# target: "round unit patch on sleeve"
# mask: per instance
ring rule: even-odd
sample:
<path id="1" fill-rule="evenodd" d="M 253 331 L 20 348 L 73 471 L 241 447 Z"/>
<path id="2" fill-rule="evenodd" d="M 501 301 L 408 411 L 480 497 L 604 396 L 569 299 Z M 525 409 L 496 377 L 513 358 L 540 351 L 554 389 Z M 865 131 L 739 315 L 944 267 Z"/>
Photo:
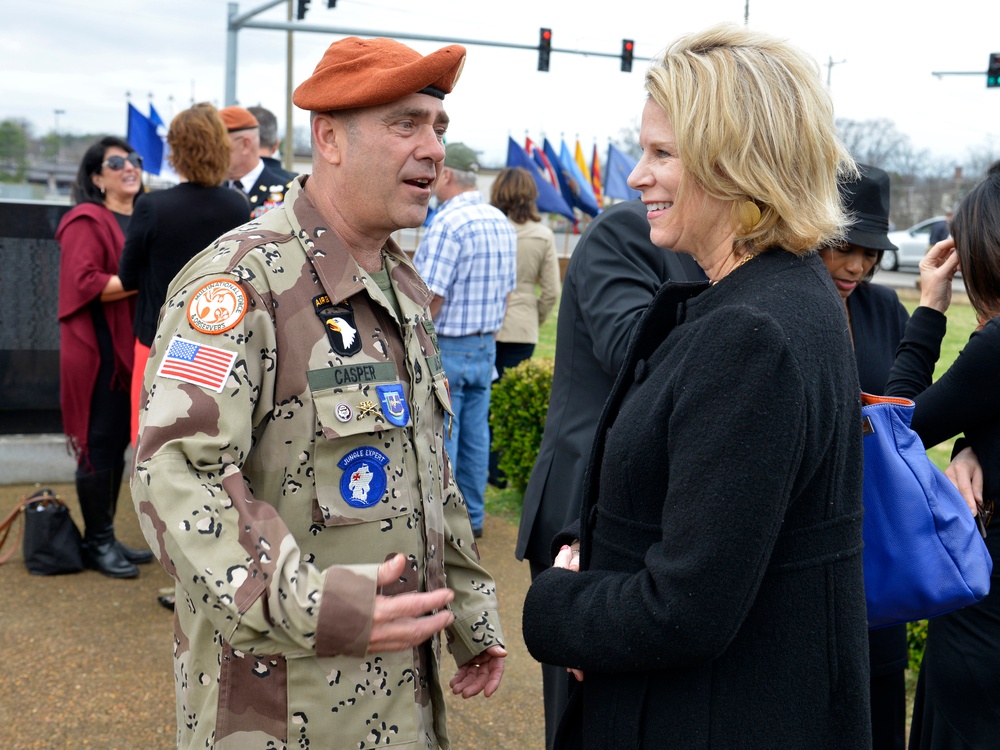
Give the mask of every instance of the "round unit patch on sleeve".
<path id="1" fill-rule="evenodd" d="M 216 279 L 205 284 L 194 293 L 188 305 L 187 316 L 190 324 L 195 330 L 207 334 L 220 334 L 236 326 L 247 311 L 247 301 L 245 293 L 238 284 L 228 279 Z"/>

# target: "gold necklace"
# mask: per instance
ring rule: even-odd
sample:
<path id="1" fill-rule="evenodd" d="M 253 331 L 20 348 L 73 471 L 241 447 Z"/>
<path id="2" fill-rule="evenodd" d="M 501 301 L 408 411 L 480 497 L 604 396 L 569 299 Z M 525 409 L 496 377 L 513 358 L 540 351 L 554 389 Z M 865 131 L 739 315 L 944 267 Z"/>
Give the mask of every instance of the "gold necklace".
<path id="1" fill-rule="evenodd" d="M 749 252 L 737 263 L 732 270 L 735 270 L 750 261 L 756 257 L 756 254 L 752 252 Z M 710 280 L 709 285 L 714 285 L 718 283 L 719 280 Z"/>

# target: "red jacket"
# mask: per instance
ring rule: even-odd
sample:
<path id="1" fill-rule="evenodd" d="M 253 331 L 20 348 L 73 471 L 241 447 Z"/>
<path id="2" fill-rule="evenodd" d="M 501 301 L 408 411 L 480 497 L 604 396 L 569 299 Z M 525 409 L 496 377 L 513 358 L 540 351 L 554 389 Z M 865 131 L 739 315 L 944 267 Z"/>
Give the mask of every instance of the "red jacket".
<path id="1" fill-rule="evenodd" d="M 112 212 L 103 206 L 83 202 L 64 215 L 55 236 L 61 247 L 58 314 L 60 325 L 60 400 L 64 430 L 78 459 L 85 460 L 91 400 L 100 364 L 100 354 L 89 306 L 100 294 L 111 276 L 116 274 L 125 238 Z M 132 325 L 135 297 L 103 304 L 114 347 L 114 387 L 129 391 L 134 351 Z"/>

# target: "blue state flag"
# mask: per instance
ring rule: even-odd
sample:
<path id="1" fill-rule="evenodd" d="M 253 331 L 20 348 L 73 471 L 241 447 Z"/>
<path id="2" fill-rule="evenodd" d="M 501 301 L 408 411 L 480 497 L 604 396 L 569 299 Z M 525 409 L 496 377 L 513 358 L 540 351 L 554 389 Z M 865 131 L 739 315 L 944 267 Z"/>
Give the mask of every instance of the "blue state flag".
<path id="1" fill-rule="evenodd" d="M 161 160 L 159 176 L 165 180 L 175 183 L 179 183 L 182 180 L 172 167 L 169 159 L 170 149 L 168 141 L 168 128 L 159 114 L 151 102 L 149 104 L 149 119 L 157 128 L 157 132 L 163 144 L 163 151 Z"/>
<path id="2" fill-rule="evenodd" d="M 579 206 L 578 202 L 574 197 L 574 193 L 568 180 L 572 178 L 564 170 L 554 149 L 546 138 L 543 141 L 543 151 L 556 176 L 560 192 L 569 206 Z"/>
<path id="3" fill-rule="evenodd" d="M 641 197 L 641 192 L 628 186 L 627 179 L 629 175 L 636 166 L 636 161 L 628 156 L 613 145 L 609 143 L 609 150 L 605 168 L 605 195 L 616 199 L 627 200 Z"/>
<path id="4" fill-rule="evenodd" d="M 163 120 L 160 116 L 157 110 L 153 106 L 152 102 L 150 102 L 149 107 L 149 120 L 155 125 L 159 128 L 167 129 Z"/>
<path id="5" fill-rule="evenodd" d="M 133 148 L 143 159 L 143 169 L 150 174 L 159 175 L 163 157 L 163 142 L 158 133 L 156 124 L 136 109 L 130 102 L 128 108 L 128 116 L 127 139 Z"/>
<path id="6" fill-rule="evenodd" d="M 536 206 L 540 212 L 555 213 L 566 217 L 571 221 L 575 221 L 572 209 L 556 190 L 542 175 L 536 163 L 519 144 L 509 137 L 507 167 L 520 167 L 526 169 L 531 175 L 536 184 L 538 191 Z"/>
<path id="7" fill-rule="evenodd" d="M 590 180 L 585 178 L 576 163 L 574 155 L 569 150 L 563 140 L 558 160 L 560 168 L 572 194 L 574 204 L 583 212 L 593 217 L 600 213 Z"/>

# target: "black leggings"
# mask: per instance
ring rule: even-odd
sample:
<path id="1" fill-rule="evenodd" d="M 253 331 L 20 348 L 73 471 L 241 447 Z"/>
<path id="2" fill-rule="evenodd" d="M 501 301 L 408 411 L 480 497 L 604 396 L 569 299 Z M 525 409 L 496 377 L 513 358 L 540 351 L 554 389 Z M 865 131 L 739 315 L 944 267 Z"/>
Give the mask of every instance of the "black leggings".
<path id="1" fill-rule="evenodd" d="M 76 476 L 81 477 L 110 470 L 120 470 L 124 464 L 124 453 L 130 441 L 130 394 L 118 384 L 112 385 L 114 370 L 113 361 L 102 360 L 91 401 L 87 440 L 88 446 L 86 455 L 82 455 L 78 462 Z"/>

